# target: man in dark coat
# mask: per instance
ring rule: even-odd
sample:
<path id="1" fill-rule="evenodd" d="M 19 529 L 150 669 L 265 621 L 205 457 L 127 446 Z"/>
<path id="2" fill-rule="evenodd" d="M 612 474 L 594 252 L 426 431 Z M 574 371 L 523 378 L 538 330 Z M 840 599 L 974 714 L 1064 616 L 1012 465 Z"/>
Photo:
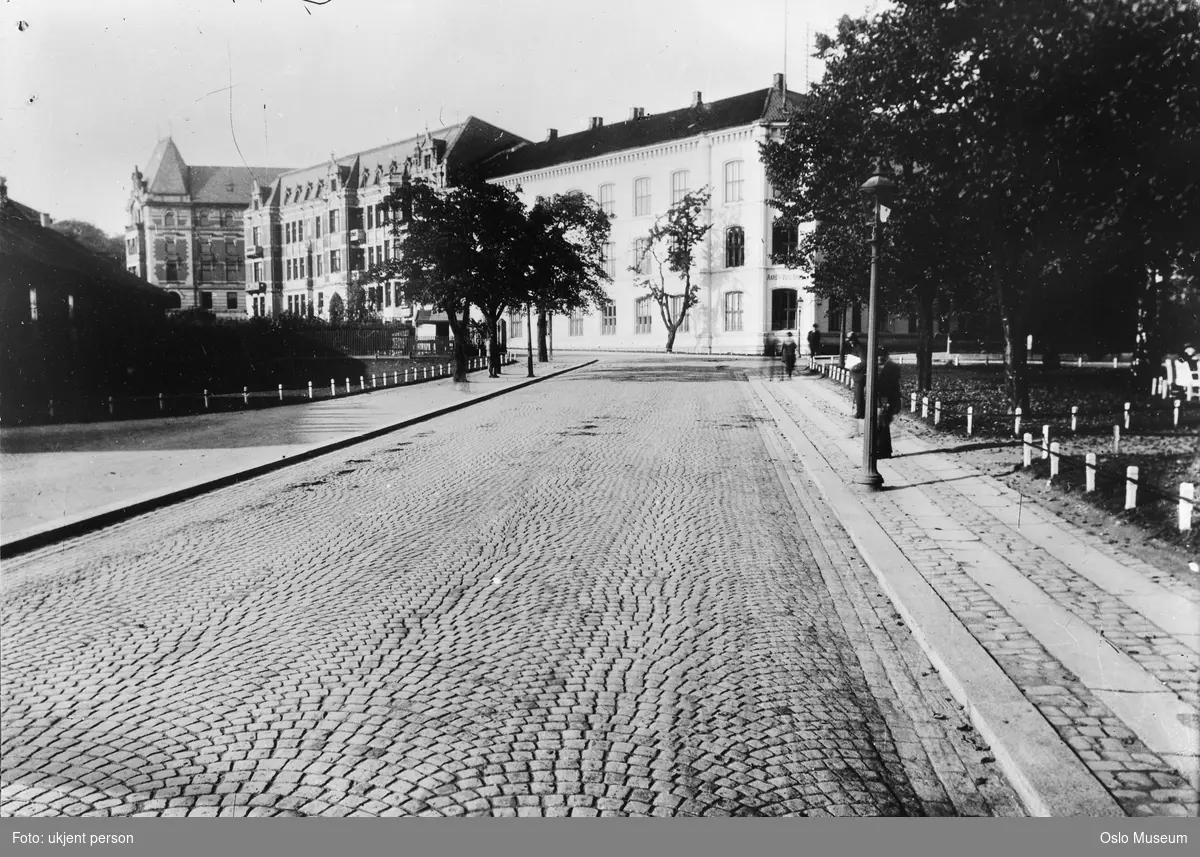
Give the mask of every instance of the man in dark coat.
<path id="1" fill-rule="evenodd" d="M 794 339 L 792 334 L 789 330 L 782 345 L 782 353 L 786 374 L 788 378 L 792 377 L 796 362 L 797 348 L 797 344 Z"/>
<path id="2" fill-rule="evenodd" d="M 892 360 L 889 349 L 885 347 L 878 347 L 877 352 L 880 362 L 877 378 L 876 396 L 879 418 L 876 435 L 876 457 L 880 459 L 891 458 L 893 454 L 890 426 L 895 416 L 901 411 L 902 399 L 900 383 L 901 374 L 899 365 Z"/>
<path id="3" fill-rule="evenodd" d="M 854 357 L 850 370 L 853 387 L 855 414 L 855 420 L 862 421 L 865 417 L 865 384 L 866 362 L 866 347 L 859 339 L 857 332 L 851 332 L 847 338 L 846 345 L 846 353 L 848 357 Z M 856 428 L 855 436 L 862 428 L 861 423 Z"/>
<path id="4" fill-rule="evenodd" d="M 818 356 L 821 345 L 821 336 L 818 324 L 814 324 L 812 328 L 807 335 L 807 341 L 809 352 L 811 356 Z"/>

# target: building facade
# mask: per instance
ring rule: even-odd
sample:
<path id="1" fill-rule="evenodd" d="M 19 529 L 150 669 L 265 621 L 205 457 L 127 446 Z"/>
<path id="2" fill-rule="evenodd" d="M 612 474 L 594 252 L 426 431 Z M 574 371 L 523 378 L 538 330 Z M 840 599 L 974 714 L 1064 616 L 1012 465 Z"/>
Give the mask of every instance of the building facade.
<path id="1" fill-rule="evenodd" d="M 245 266 L 248 273 L 246 315 L 274 317 L 284 313 L 328 318 L 335 294 L 345 306 L 348 286 L 362 281 L 370 303 L 384 320 L 415 320 L 415 308 L 404 301 L 400 283 L 366 284 L 363 275 L 372 265 L 392 258 L 394 241 L 384 199 L 406 172 L 412 178 L 426 178 L 436 187 L 451 186 L 489 157 L 528 141 L 472 116 L 465 121 L 401 141 L 339 158 L 331 156 L 326 163 L 280 174 L 270 183 L 254 182 L 244 217 Z"/>
<path id="2" fill-rule="evenodd" d="M 126 270 L 165 290 L 172 310 L 203 309 L 228 318 L 243 318 L 246 314 L 245 247 L 243 237 L 243 217 L 255 183 L 270 184 L 284 170 L 280 168 L 213 166 L 188 166 L 172 139 L 159 141 L 143 173 L 135 167 L 132 178 L 133 186 L 127 207 L 126 246 Z"/>
<path id="3" fill-rule="evenodd" d="M 580 190 L 592 196 L 614 218 L 607 253 L 609 305 L 600 312 L 553 320 L 552 336 L 556 348 L 658 350 L 665 346 L 666 332 L 658 307 L 645 288 L 636 287 L 634 271 L 641 247 L 656 219 L 687 192 L 709 187 L 712 195 L 706 217 L 711 228 L 697 252 L 698 264 L 691 277 L 699 287 L 699 305 L 692 307 L 675 340 L 675 350 L 703 353 L 762 353 L 769 333 L 781 339 L 789 332 L 800 338 L 814 322 L 827 326 L 825 306 L 808 291 L 808 280 L 802 273 L 771 262 L 772 253 L 798 238 L 797 230 L 778 223 L 758 145 L 785 129 L 790 112 L 799 109 L 804 96 L 787 90 L 783 75 L 776 75 L 772 87 L 708 103 L 696 92 L 689 107 L 654 116 L 634 107 L 626 121 L 609 125 L 594 117 L 585 131 L 561 136 L 552 128 L 543 141 L 500 154 L 485 165 L 490 180 L 519 191 L 528 204 L 539 196 Z M 510 340 L 519 348 L 526 333 L 521 318 L 509 319 Z"/>

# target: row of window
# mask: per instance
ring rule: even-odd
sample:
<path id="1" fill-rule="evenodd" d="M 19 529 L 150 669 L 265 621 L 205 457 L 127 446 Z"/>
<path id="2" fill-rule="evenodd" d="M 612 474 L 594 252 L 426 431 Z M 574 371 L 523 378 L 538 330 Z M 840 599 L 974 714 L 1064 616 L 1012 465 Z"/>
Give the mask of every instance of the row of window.
<path id="1" fill-rule="evenodd" d="M 201 227 L 215 226 L 232 227 L 236 225 L 241 216 L 234 210 L 202 210 L 196 213 L 196 224 Z M 161 214 L 161 222 L 162 228 L 170 229 L 187 226 L 187 214 L 183 212 L 177 213 L 169 210 Z"/>
<path id="2" fill-rule="evenodd" d="M 724 295 L 724 332 L 734 332 L 743 331 L 743 292 L 729 292 Z M 658 308 L 654 298 L 643 297 L 636 300 L 634 308 L 635 334 L 652 334 L 654 315 Z M 606 302 L 601 311 L 601 335 L 612 335 L 616 333 L 617 321 L 617 309 L 614 302 Z M 569 318 L 569 336 L 582 336 L 584 332 L 584 317 L 577 313 Z M 510 336 L 520 339 L 523 335 L 522 315 L 513 312 L 509 318 Z M 671 315 L 677 319 L 682 309 L 682 296 L 672 298 Z M 691 311 L 677 331 L 681 333 L 690 333 Z M 791 290 L 778 290 L 791 292 L 793 305 L 790 327 L 795 327 L 795 292 Z"/>
<path id="3" fill-rule="evenodd" d="M 744 195 L 743 160 L 725 162 L 723 170 L 724 188 L 723 200 L 726 204 L 743 202 Z M 651 182 L 650 177 L 639 177 L 634 179 L 633 190 L 633 216 L 647 216 L 653 213 Z M 691 190 L 690 173 L 686 169 L 671 173 L 671 205 L 678 203 Z M 598 189 L 598 201 L 601 208 L 606 214 L 615 214 L 615 201 L 616 185 L 612 183 L 604 183 Z"/>

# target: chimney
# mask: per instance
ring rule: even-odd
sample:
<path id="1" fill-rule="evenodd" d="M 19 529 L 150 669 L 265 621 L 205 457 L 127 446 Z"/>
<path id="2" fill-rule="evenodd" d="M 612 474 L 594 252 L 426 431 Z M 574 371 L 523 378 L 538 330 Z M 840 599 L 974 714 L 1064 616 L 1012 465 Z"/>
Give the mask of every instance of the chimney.
<path id="1" fill-rule="evenodd" d="M 781 92 L 786 91 L 785 76 L 783 73 L 775 73 L 773 81 L 773 88 Z"/>
<path id="2" fill-rule="evenodd" d="M 7 182 L 6 177 L 0 175 L 0 206 L 6 204 L 8 200 Z"/>
<path id="3" fill-rule="evenodd" d="M 50 215 L 46 213 L 40 213 L 40 225 L 44 228 L 48 228 L 52 225 L 53 221 Z"/>
<path id="4" fill-rule="evenodd" d="M 589 123 L 589 129 L 592 130 L 597 129 L 603 126 L 603 117 L 591 117 Z"/>
<path id="5" fill-rule="evenodd" d="M 695 108 L 700 106 L 703 104 L 702 99 L 702 95 L 700 91 L 694 91 L 692 95 L 692 100 L 691 107 Z"/>
<path id="6" fill-rule="evenodd" d="M 645 117 L 645 109 L 641 107 L 631 107 L 629 117 L 630 121 L 639 120 Z"/>
<path id="7" fill-rule="evenodd" d="M 557 139 L 558 135 L 557 129 L 553 128 L 548 128 L 546 136 L 546 141 L 552 141 Z"/>

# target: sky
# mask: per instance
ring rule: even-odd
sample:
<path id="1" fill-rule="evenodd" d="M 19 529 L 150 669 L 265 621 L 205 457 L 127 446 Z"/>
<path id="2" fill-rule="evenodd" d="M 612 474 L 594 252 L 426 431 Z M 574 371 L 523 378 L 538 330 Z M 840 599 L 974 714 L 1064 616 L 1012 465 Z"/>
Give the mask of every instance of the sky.
<path id="1" fill-rule="evenodd" d="M 787 72 L 789 88 L 801 92 L 821 75 L 821 63 L 805 57 L 817 32 L 831 32 L 841 15 L 860 16 L 880 5 L 870 0 L 324 0 L 0 0 L 0 175 L 6 175 L 10 197 L 60 220 L 81 219 L 122 235 L 134 166 L 144 168 L 158 140 L 171 135 L 188 164 L 305 167 L 475 116 L 529 140 L 542 140 L 550 127 L 564 134 L 584 129 L 590 116 L 623 122 L 634 105 L 654 114 L 688 106 L 694 90 L 710 101 L 770 86 L 773 73 Z"/>

